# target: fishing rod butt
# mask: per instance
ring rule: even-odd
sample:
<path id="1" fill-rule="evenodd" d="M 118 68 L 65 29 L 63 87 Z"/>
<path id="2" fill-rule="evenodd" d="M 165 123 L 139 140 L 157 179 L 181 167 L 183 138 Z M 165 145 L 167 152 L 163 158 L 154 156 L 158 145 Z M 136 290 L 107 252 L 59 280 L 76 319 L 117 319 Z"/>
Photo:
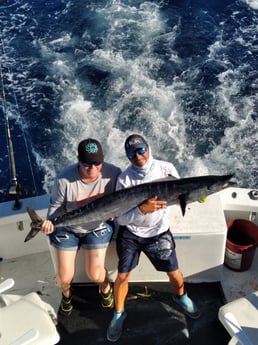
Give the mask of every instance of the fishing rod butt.
<path id="1" fill-rule="evenodd" d="M 21 193 L 21 187 L 17 179 L 18 178 L 13 178 L 12 182 L 9 186 L 7 190 L 7 195 L 10 197 L 15 199 L 14 205 L 13 206 L 13 210 L 17 210 L 21 209 L 22 205 L 22 203 L 19 199 L 19 197 Z"/>

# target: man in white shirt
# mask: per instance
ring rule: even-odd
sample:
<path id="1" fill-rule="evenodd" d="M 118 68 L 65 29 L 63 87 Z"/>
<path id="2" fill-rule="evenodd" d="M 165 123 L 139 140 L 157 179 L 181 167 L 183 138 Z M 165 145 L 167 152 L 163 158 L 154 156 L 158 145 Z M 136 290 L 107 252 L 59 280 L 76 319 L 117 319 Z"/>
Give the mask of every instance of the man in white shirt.
<path id="1" fill-rule="evenodd" d="M 197 318 L 200 316 L 199 312 L 195 304 L 188 296 L 184 289 L 184 282 L 182 274 L 178 267 L 174 241 L 173 236 L 169 229 L 169 225 L 165 200 L 160 200 L 154 196 L 126 213 L 117 218 L 117 220 L 121 227 L 117 237 L 117 251 L 119 260 L 118 267 L 118 274 L 114 285 L 115 307 L 115 312 L 107 331 L 107 339 L 112 342 L 118 341 L 122 333 L 123 324 L 126 317 L 126 313 L 124 309 L 128 288 L 130 273 L 137 265 L 141 251 L 144 252 L 152 263 L 156 270 L 166 272 L 174 292 L 173 299 L 190 318 Z M 118 177 L 116 190 L 119 190 L 143 183 L 170 176 L 175 178 L 179 178 L 179 174 L 172 163 L 154 159 L 151 153 L 151 149 L 146 140 L 141 136 L 137 134 L 133 134 L 128 137 L 125 142 L 125 149 L 127 157 L 130 161 L 131 165 L 123 172 Z"/>

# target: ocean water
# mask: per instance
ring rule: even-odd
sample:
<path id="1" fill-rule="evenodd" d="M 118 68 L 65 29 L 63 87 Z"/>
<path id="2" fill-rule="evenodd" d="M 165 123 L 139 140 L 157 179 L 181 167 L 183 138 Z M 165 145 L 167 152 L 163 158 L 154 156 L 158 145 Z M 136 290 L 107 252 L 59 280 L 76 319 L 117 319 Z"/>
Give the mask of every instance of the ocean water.
<path id="1" fill-rule="evenodd" d="M 16 177 L 27 196 L 50 192 L 54 177 L 63 167 L 77 160 L 77 146 L 79 141 L 87 137 L 97 138 L 103 145 L 106 160 L 125 168 L 128 163 L 124 153 L 123 144 L 127 136 L 135 132 L 142 134 L 148 139 L 155 157 L 173 162 L 182 177 L 212 174 L 234 173 L 239 187 L 258 188 L 258 134 L 257 130 L 258 108 L 258 0 L 183 0 L 159 1 L 115 0 L 111 1 L 59 0 L 1 0 L 0 5 L 0 48 L 2 79 L 0 118 L 0 192 L 2 200 L 14 174 L 11 168 L 6 128 L 8 123 L 13 147 Z"/>

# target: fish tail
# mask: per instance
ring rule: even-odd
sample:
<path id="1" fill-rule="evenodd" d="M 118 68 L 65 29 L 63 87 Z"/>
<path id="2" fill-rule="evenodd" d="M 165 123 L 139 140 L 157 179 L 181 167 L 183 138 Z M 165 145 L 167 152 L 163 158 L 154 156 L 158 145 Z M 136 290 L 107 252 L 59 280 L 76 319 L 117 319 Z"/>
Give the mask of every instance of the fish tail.
<path id="1" fill-rule="evenodd" d="M 28 207 L 27 206 L 27 211 L 32 221 L 30 225 L 31 227 L 31 229 L 27 235 L 24 241 L 25 242 L 29 241 L 30 240 L 37 235 L 41 228 L 41 227 L 43 220 L 34 210 Z"/>

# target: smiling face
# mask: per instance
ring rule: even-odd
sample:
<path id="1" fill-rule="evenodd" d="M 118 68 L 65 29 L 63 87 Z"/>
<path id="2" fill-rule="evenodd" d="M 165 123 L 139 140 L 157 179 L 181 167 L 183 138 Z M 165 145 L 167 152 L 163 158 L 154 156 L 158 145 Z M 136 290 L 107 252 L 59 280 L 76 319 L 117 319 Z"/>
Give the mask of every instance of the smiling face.
<path id="1" fill-rule="evenodd" d="M 147 162 L 149 158 L 149 147 L 147 144 L 146 149 L 147 150 L 138 149 L 134 151 L 133 150 L 133 155 L 134 154 L 132 158 L 128 157 L 128 158 L 131 162 L 133 164 L 139 167 L 143 167 Z M 141 152 L 146 151 L 143 153 Z"/>
<path id="2" fill-rule="evenodd" d="M 102 163 L 98 164 L 94 164 L 85 166 L 83 163 L 79 161 L 79 173 L 82 180 L 89 183 L 94 181 L 97 180 L 101 173 L 102 165 Z"/>

